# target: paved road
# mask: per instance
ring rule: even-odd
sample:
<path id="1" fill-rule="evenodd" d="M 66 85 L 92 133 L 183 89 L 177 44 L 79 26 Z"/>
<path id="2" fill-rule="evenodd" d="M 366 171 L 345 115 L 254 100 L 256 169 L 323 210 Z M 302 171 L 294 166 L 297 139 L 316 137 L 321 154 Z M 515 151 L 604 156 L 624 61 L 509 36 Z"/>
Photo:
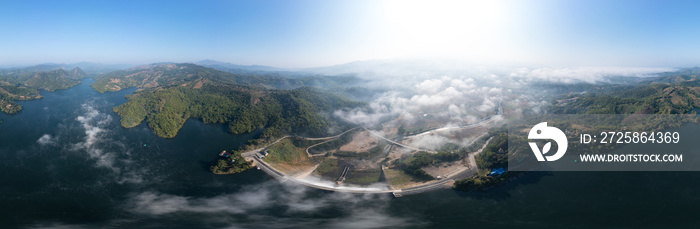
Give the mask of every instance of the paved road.
<path id="1" fill-rule="evenodd" d="M 324 190 L 341 192 L 356 193 L 384 193 L 401 192 L 401 190 L 381 189 L 372 188 L 350 187 L 344 186 L 332 187 L 324 186 L 312 183 L 308 181 L 285 175 L 282 173 L 256 157 L 253 157 L 257 165 L 261 170 L 274 178 L 283 182 L 290 181 L 299 184 L 310 187 Z"/>
<path id="2" fill-rule="evenodd" d="M 278 180 L 282 181 L 282 182 L 287 180 L 287 176 L 283 174 L 275 169 L 269 166 L 269 165 L 258 158 L 253 156 L 253 160 L 256 162 L 256 166 L 269 175 Z"/>
<path id="3" fill-rule="evenodd" d="M 247 158 L 251 158 L 256 155 L 255 154 L 259 153 L 264 149 L 275 144 L 276 144 L 284 139 L 293 136 L 287 135 L 286 135 L 272 143 L 267 145 L 264 147 L 248 151 L 241 154 L 243 157 Z M 341 133 L 337 135 L 326 137 L 317 138 L 313 138 L 298 136 L 294 136 L 300 138 L 307 140 L 329 140 L 329 141 L 337 138 L 345 134 L 346 133 L 358 128 L 360 127 L 355 127 Z M 311 158 L 313 156 L 308 152 L 308 148 L 307 147 L 306 152 Z M 327 142 L 327 141 L 309 147 L 310 148 L 317 145 Z"/>
<path id="4" fill-rule="evenodd" d="M 466 125 L 449 127 L 444 127 L 431 129 L 423 132 L 411 135 L 406 136 L 407 138 L 412 137 L 416 137 L 437 132 L 454 129 L 460 129 L 472 127 L 494 121 L 496 118 L 500 117 L 500 115 L 496 115 L 488 118 L 475 123 L 470 124 Z"/>
<path id="5" fill-rule="evenodd" d="M 493 138 L 494 137 L 492 137 L 485 142 L 479 150 L 473 153 L 469 154 L 468 159 L 469 157 L 469 165 L 468 169 L 461 171 L 450 176 L 451 179 L 455 180 L 467 178 L 472 176 L 476 173 L 478 172 L 478 167 L 475 161 L 475 156 L 481 153 L 490 142 Z"/>
<path id="6" fill-rule="evenodd" d="M 497 118 L 501 117 L 502 111 L 502 97 L 498 105 L 497 114 L 488 118 L 475 123 L 470 124 L 466 125 L 450 127 L 445 127 L 430 129 L 423 132 L 411 135 L 406 136 L 406 137 L 410 137 L 419 136 L 432 133 L 432 132 L 436 132 L 453 129 L 459 129 L 471 127 L 493 121 Z"/>
<path id="7" fill-rule="evenodd" d="M 444 179 L 422 185 L 411 187 L 412 188 L 401 189 L 401 191 L 396 193 L 403 195 L 409 195 L 421 193 L 435 190 L 448 188 L 452 186 L 449 185 L 449 183 L 454 180 L 450 179 Z"/>
<path id="8" fill-rule="evenodd" d="M 308 157 L 312 157 L 315 155 L 312 155 L 309 151 L 309 149 L 314 147 L 331 141 L 335 139 L 330 139 L 325 141 L 324 141 L 310 146 L 305 149 L 307 150 L 305 150 L 308 156 Z M 319 156 L 321 155 L 320 153 Z"/>
<path id="9" fill-rule="evenodd" d="M 424 151 L 432 153 L 437 153 L 436 151 L 423 149 L 418 148 L 410 146 L 394 141 L 383 136 L 368 129 L 363 127 L 366 131 L 369 131 L 372 135 L 376 135 L 375 136 L 385 140 L 395 145 L 405 148 L 418 151 Z"/>
<path id="10" fill-rule="evenodd" d="M 484 148 L 488 145 L 493 138 L 492 136 L 491 138 L 489 138 L 479 150 L 469 155 L 469 167 L 472 168 L 477 168 L 477 165 L 475 161 L 475 156 L 482 152 Z"/>
<path id="11" fill-rule="evenodd" d="M 474 160 L 475 155 L 477 155 L 482 152 L 486 145 L 488 145 L 492 138 L 489 138 L 484 144 L 481 149 L 473 153 L 469 154 L 469 168 L 451 174 L 445 178 L 436 182 L 433 182 L 422 185 L 416 186 L 410 188 L 402 189 L 399 193 L 403 195 L 408 195 L 431 191 L 439 189 L 447 188 L 451 187 L 449 183 L 473 174 L 478 170 L 476 164 Z"/>
<path id="12" fill-rule="evenodd" d="M 444 127 L 427 130 L 423 132 L 412 135 L 405 136 L 405 138 L 411 138 L 442 131 L 453 129 L 459 129 L 471 127 L 491 122 L 496 120 L 501 117 L 502 111 L 502 99 L 499 101 L 497 114 L 488 118 L 475 123 L 470 124 L 461 126 L 449 127 Z M 383 139 L 396 145 L 409 149 L 419 151 L 424 151 L 433 153 L 437 153 L 436 151 L 423 149 L 406 145 L 386 138 L 379 134 L 362 127 L 367 131 L 378 137 Z"/>
<path id="13" fill-rule="evenodd" d="M 349 129 L 344 132 L 341 133 L 337 135 L 327 137 L 313 138 L 298 136 L 296 137 L 302 138 L 306 140 L 323 140 L 334 139 L 339 137 L 345 134 L 346 133 L 356 129 L 360 127 L 355 127 L 350 129 Z"/>
<path id="14" fill-rule="evenodd" d="M 450 188 L 449 184 L 457 179 L 474 174 L 477 170 L 477 166 L 474 157 L 483 151 L 485 147 L 492 139 L 487 140 L 484 144 L 481 149 L 469 155 L 469 165 L 468 169 L 455 173 L 441 180 L 405 189 L 386 189 L 382 190 L 365 188 L 331 187 L 316 184 L 300 179 L 288 176 L 277 170 L 255 156 L 255 154 L 268 147 L 277 143 L 290 136 L 284 136 L 265 147 L 245 152 L 242 155 L 248 160 L 252 159 L 262 171 L 283 182 L 288 180 L 303 185 L 314 188 L 331 191 L 357 193 L 393 193 L 397 196 L 416 194 L 439 189 Z M 500 117 L 502 110 L 500 101 L 499 103 L 498 114 L 489 118 L 476 123 L 460 127 L 449 127 L 431 130 L 418 134 L 421 135 L 426 134 L 432 131 L 439 131 L 452 128 L 463 128 L 481 124 L 488 122 L 493 121 L 495 117 Z M 379 134 L 369 130 L 363 127 L 366 131 L 395 145 L 414 150 L 431 152 L 436 153 L 435 151 L 421 149 L 403 144 L 386 138 Z M 346 133 L 360 127 L 356 127 L 334 136 L 319 138 L 303 138 L 307 140 L 331 140 L 339 137 Z M 305 150 L 310 156 L 308 149 L 321 143 L 309 147 Z"/>
<path id="15" fill-rule="evenodd" d="M 481 149 L 469 155 L 470 161 L 470 169 L 459 172 L 440 180 L 425 184 L 404 189 L 383 189 L 381 190 L 377 189 L 354 187 L 338 186 L 332 187 L 315 184 L 305 180 L 286 175 L 272 167 L 263 161 L 256 157 L 251 157 L 256 163 L 259 168 L 266 173 L 274 178 L 283 182 L 288 181 L 294 182 L 306 186 L 319 189 L 331 191 L 354 193 L 391 193 L 403 195 L 409 195 L 441 189 L 449 188 L 451 182 L 466 175 L 476 173 L 476 164 L 473 160 L 474 156 L 482 152 L 485 147 L 491 140 L 492 138 L 485 142 Z"/>
<path id="16" fill-rule="evenodd" d="M 291 136 L 287 135 L 264 147 L 248 151 L 241 154 L 244 158 L 251 158 L 255 156 L 255 154 L 259 153 L 264 149 L 281 141 L 286 138 L 290 137 Z"/>

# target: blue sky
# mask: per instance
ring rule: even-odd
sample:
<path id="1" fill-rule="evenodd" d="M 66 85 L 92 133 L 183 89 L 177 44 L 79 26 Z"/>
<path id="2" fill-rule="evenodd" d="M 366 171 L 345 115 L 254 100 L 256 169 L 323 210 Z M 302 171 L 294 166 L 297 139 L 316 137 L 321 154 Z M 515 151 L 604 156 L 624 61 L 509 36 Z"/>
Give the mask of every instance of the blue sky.
<path id="1" fill-rule="evenodd" d="M 502 0 L 486 1 L 174 1 L 0 1 L 0 65 L 33 64 L 46 62 L 67 63 L 84 61 L 110 63 L 188 62 L 211 59 L 241 64 L 256 64 L 295 68 L 334 65 L 359 60 L 402 58 L 455 59 L 479 63 L 570 66 L 594 66 L 667 67 L 700 66 L 700 1 L 625 1 L 605 0 L 558 1 L 542 0 L 514 1 Z"/>

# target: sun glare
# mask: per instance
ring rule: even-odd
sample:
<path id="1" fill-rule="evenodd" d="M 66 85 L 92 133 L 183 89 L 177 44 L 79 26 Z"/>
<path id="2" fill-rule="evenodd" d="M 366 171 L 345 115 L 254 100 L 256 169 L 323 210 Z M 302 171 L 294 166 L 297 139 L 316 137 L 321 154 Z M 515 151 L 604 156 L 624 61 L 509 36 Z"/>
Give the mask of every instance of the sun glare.
<path id="1" fill-rule="evenodd" d="M 394 56 L 416 56 L 469 57 L 489 55 L 494 49 L 498 40 L 502 39 L 500 36 L 505 13 L 501 2 L 497 1 L 389 1 L 384 6 L 386 31 L 393 41 L 387 54 Z"/>

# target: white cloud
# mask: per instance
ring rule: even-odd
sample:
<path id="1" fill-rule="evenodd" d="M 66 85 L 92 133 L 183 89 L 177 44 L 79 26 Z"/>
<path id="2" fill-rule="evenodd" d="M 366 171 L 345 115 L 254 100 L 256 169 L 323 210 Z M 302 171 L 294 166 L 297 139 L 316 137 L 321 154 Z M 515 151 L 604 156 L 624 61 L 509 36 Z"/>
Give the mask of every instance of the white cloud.
<path id="1" fill-rule="evenodd" d="M 343 118 L 351 122 L 367 126 L 377 125 L 381 121 L 386 121 L 401 116 L 404 124 L 411 124 L 427 114 L 436 119 L 448 119 L 452 122 L 465 123 L 464 117 L 472 117 L 476 116 L 483 117 L 496 105 L 494 97 L 499 97 L 505 92 L 500 84 L 494 86 L 488 83 L 478 86 L 474 78 L 457 74 L 437 75 L 432 79 L 423 79 L 414 81 L 413 90 L 400 91 L 396 89 L 385 93 L 366 107 L 348 111 L 344 110 L 335 112 L 335 115 Z M 491 74 L 485 74 L 481 76 L 482 81 L 494 82 L 493 78 L 498 76 Z M 404 83 L 410 81 L 411 77 L 404 77 L 400 80 Z"/>
<path id="2" fill-rule="evenodd" d="M 309 188 L 290 182 L 280 183 L 274 179 L 260 184 L 245 186 L 238 192 L 210 197 L 196 197 L 168 194 L 152 191 L 136 193 L 129 198 L 123 208 L 129 212 L 149 216 L 145 218 L 174 216 L 185 213 L 205 213 L 208 220 L 226 221 L 228 228 L 249 228 L 257 226 L 259 222 L 265 222 L 265 227 L 276 228 L 370 228 L 403 227 L 411 225 L 422 225 L 423 223 L 411 217 L 399 217 L 388 215 L 389 196 L 380 194 L 353 194 L 336 192 L 320 194 Z M 299 219 L 297 215 L 317 214 L 326 211 L 330 207 L 342 212 L 343 216 L 335 218 L 312 219 L 307 218 Z M 269 215 L 270 209 L 283 209 L 283 212 L 274 216 Z M 250 221 L 240 221 L 238 215 L 246 215 L 243 217 L 256 220 Z"/>
<path id="3" fill-rule="evenodd" d="M 95 143 L 101 140 L 100 137 L 102 133 L 107 132 L 102 127 L 111 121 L 111 116 L 104 114 L 102 114 L 89 104 L 83 104 L 83 109 L 85 110 L 85 114 L 77 117 L 76 120 L 80 123 L 84 130 L 85 135 L 84 141 L 74 144 L 73 149 L 77 150 L 82 149 L 86 150 L 92 158 L 97 159 L 97 165 L 109 168 L 116 171 L 120 169 L 114 166 L 115 155 L 108 153 L 97 147 L 92 147 Z"/>
<path id="4" fill-rule="evenodd" d="M 490 88 L 489 90 L 489 94 L 501 94 L 503 92 L 502 88 Z"/>
<path id="5" fill-rule="evenodd" d="M 452 142 L 451 140 L 446 137 L 435 134 L 427 134 L 425 135 L 420 135 L 422 136 L 412 138 L 412 140 L 408 145 L 421 149 L 435 150 L 439 150 L 442 146 L 448 143 Z"/>
<path id="6" fill-rule="evenodd" d="M 581 82 L 585 82 L 592 83 L 604 81 L 606 77 L 617 76 L 640 77 L 652 76 L 656 73 L 674 71 L 674 69 L 666 68 L 637 68 L 615 67 L 577 67 L 575 68 L 544 68 L 534 69 L 522 68 L 512 71 L 510 75 L 512 77 L 523 77 L 528 79 L 541 80 L 566 83 Z"/>
<path id="7" fill-rule="evenodd" d="M 39 145 L 43 145 L 54 144 L 55 143 L 55 139 L 50 135 L 49 134 L 45 134 L 37 140 L 37 143 L 41 144 Z"/>
<path id="8" fill-rule="evenodd" d="M 450 82 L 452 86 L 460 90 L 465 90 L 475 88 L 474 81 L 472 78 L 468 78 L 464 80 L 456 79 L 454 79 Z"/>
<path id="9" fill-rule="evenodd" d="M 76 151 L 85 151 L 90 158 L 96 160 L 95 167 L 101 167 L 110 169 L 115 173 L 116 182 L 120 183 L 139 183 L 143 181 L 142 174 L 146 168 L 136 169 L 130 168 L 130 160 L 124 156 L 128 157 L 129 150 L 125 145 L 110 139 L 107 136 L 109 132 L 106 126 L 112 122 L 112 116 L 100 112 L 91 104 L 87 103 L 82 105 L 84 114 L 79 116 L 75 119 L 84 131 L 85 136 L 81 142 L 74 143 L 70 149 Z M 115 145 L 124 148 L 120 153 L 105 150 L 103 145 L 108 144 Z"/>
<path id="10" fill-rule="evenodd" d="M 390 91 L 385 93 L 366 107 L 350 110 L 336 111 L 335 115 L 364 126 L 373 126 L 383 121 L 397 120 L 397 125 L 419 123 L 424 116 L 430 119 L 420 125 L 449 125 L 453 123 L 471 123 L 485 118 L 493 114 L 501 101 L 507 108 L 506 112 L 520 112 L 528 110 L 540 112 L 543 105 L 540 98 L 529 94 L 534 92 L 527 90 L 529 84 L 544 81 L 569 83 L 576 82 L 595 82 L 606 81 L 616 76 L 641 77 L 654 75 L 660 72 L 672 71 L 674 69 L 660 68 L 625 68 L 603 67 L 578 67 L 574 68 L 477 68 L 462 71 L 458 70 L 449 71 L 431 70 L 417 71 L 417 73 L 403 72 L 401 76 L 396 74 L 387 76 L 375 75 L 376 81 L 370 78 L 368 80 L 392 86 Z M 387 84 L 387 78 L 391 78 L 393 82 Z M 518 97 L 523 101 L 512 101 Z M 399 83 L 402 87 L 392 87 Z"/>
<path id="11" fill-rule="evenodd" d="M 495 109 L 496 105 L 496 103 L 491 99 L 487 97 L 483 99 L 483 103 L 477 108 L 478 110 L 484 112 L 489 111 Z"/>
<path id="12" fill-rule="evenodd" d="M 442 86 L 443 82 L 442 80 L 438 79 L 429 79 L 420 83 L 415 86 L 418 93 L 429 94 L 433 94 L 439 91 Z"/>

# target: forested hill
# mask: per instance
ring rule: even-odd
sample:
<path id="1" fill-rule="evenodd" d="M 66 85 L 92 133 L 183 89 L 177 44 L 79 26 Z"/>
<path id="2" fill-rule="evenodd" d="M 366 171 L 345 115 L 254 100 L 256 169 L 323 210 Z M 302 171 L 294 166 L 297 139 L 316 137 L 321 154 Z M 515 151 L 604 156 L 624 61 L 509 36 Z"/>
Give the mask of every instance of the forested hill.
<path id="1" fill-rule="evenodd" d="M 178 85 L 189 83 L 200 84 L 210 82 L 221 84 L 230 84 L 255 86 L 270 89 L 292 89 L 306 86 L 319 87 L 340 87 L 359 82 L 359 78 L 348 76 L 341 77 L 311 76 L 300 78 L 287 78 L 268 73 L 232 73 L 202 66 L 194 64 L 182 63 L 167 63 L 165 64 L 156 64 L 139 66 L 124 70 L 115 71 L 100 75 L 96 77 L 92 87 L 102 93 L 109 91 L 117 91 L 128 87 L 149 88 Z"/>
<path id="2" fill-rule="evenodd" d="M 552 113 L 577 114 L 630 114 L 634 113 L 641 114 L 678 114 L 691 113 L 696 108 L 700 107 L 700 76 L 698 68 L 684 69 L 675 72 L 660 73 L 659 76 L 641 80 L 636 84 L 621 85 L 611 84 L 583 85 L 574 85 L 560 86 L 566 90 L 558 92 L 563 95 L 554 96 L 548 111 Z"/>
<path id="3" fill-rule="evenodd" d="M 71 70 L 65 70 L 61 68 L 50 70 L 44 70 L 40 66 L 30 67 L 30 68 L 11 70 L 4 70 L 0 71 L 0 80 L 13 84 L 18 84 L 24 86 L 52 91 L 62 89 L 67 89 L 78 84 L 80 79 L 87 77 L 87 75 L 79 68 L 75 68 Z"/>
<path id="4" fill-rule="evenodd" d="M 33 87 L 46 90 L 51 91 L 62 89 L 67 89 L 81 83 L 77 80 L 88 76 L 79 68 L 75 68 L 67 72 L 63 69 L 59 69 L 46 72 L 40 72 L 30 75 L 26 75 L 18 77 L 18 81 L 25 85 L 29 87 Z"/>
<path id="5" fill-rule="evenodd" d="M 34 67 L 11 69 L 6 69 L 0 70 L 0 110 L 6 113 L 16 113 L 21 111 L 22 107 L 13 101 L 22 100 L 28 100 L 41 98 L 38 89 L 51 91 L 70 88 L 80 83 L 78 80 L 88 76 L 79 68 L 75 68 L 71 70 L 66 70 L 61 68 L 50 70 L 51 66 L 45 65 L 32 66 Z"/>
<path id="6" fill-rule="evenodd" d="M 188 118 L 197 118 L 206 123 L 225 123 L 231 133 L 237 134 L 250 132 L 259 128 L 264 128 L 262 138 L 292 134 L 325 135 L 329 127 L 337 123 L 332 119 L 330 114 L 337 109 L 350 108 L 362 105 L 361 103 L 350 100 L 338 94 L 311 87 L 302 87 L 290 90 L 270 89 L 265 79 L 228 73 L 192 64 L 159 64 L 122 71 L 113 72 L 99 76 L 92 86 L 99 91 L 113 91 L 128 87 L 138 87 L 142 89 L 127 97 L 128 102 L 118 106 L 113 109 L 121 118 L 121 125 L 126 128 L 137 126 L 145 120 L 154 133 L 161 137 L 173 138 Z"/>

